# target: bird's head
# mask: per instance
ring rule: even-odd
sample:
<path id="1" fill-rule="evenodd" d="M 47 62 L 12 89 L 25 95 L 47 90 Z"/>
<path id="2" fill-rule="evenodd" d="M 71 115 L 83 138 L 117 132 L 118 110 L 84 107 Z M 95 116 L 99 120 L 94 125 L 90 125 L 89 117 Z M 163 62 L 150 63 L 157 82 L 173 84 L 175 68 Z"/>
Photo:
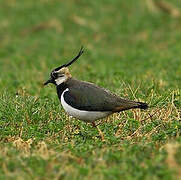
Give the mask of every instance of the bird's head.
<path id="1" fill-rule="evenodd" d="M 69 71 L 68 66 L 69 66 L 74 62 L 82 55 L 83 51 L 83 47 L 82 46 L 78 54 L 78 55 L 69 62 L 59 67 L 54 69 L 50 74 L 50 79 L 45 82 L 44 85 L 46 85 L 50 83 L 52 83 L 56 85 L 59 85 L 63 83 L 64 82 L 66 82 L 70 77 L 71 79 L 71 75 Z"/>

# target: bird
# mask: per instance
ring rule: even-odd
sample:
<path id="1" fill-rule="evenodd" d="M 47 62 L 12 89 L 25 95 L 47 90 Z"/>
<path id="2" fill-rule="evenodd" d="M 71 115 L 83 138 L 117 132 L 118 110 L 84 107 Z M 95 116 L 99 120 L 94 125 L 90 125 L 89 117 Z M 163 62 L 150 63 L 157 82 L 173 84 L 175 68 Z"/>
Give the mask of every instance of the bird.
<path id="1" fill-rule="evenodd" d="M 52 70 L 50 74 L 50 78 L 44 84 L 44 86 L 50 83 L 54 84 L 56 87 L 58 97 L 61 103 L 63 108 L 68 115 L 75 118 L 83 121 L 87 123 L 92 123 L 93 126 L 96 127 L 95 121 L 106 117 L 114 113 L 118 113 L 126 110 L 138 108 L 141 109 L 148 109 L 148 104 L 143 102 L 139 102 L 122 98 L 106 89 L 98 86 L 92 83 L 79 80 L 73 78 L 70 72 L 68 67 L 74 63 L 84 52 L 84 48 L 82 46 L 79 52 L 76 57 L 75 57 L 67 63 L 60 66 Z"/>

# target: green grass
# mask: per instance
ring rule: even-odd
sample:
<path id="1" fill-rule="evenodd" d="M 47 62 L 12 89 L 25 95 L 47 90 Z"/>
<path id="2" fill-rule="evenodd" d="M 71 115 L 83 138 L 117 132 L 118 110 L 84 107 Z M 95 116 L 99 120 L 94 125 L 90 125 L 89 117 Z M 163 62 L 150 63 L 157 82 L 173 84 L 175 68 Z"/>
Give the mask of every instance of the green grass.
<path id="1" fill-rule="evenodd" d="M 181 121 L 180 117 L 181 109 L 181 78 L 181 47 L 180 18 L 176 18 L 160 10 L 156 12 L 150 11 L 144 0 L 137 1 L 133 0 L 104 0 L 96 1 L 70 0 L 65 2 L 56 0 L 37 1 L 33 0 L 24 1 L 2 0 L 0 8 L 0 94 L 0 179 L 109 179 L 181 179 L 181 137 Z M 82 44 L 85 48 L 85 53 L 70 69 L 73 76 L 78 79 L 93 82 L 125 98 L 147 102 L 150 107 L 147 111 L 132 110 L 111 116 L 98 122 L 106 141 L 101 141 L 98 130 L 90 125 L 75 119 L 69 119 L 60 105 L 55 88 L 51 85 L 45 88 L 41 85 L 47 80 L 52 69 L 70 60 L 78 51 Z M 177 0 L 169 1 L 181 11 L 181 7 Z"/>

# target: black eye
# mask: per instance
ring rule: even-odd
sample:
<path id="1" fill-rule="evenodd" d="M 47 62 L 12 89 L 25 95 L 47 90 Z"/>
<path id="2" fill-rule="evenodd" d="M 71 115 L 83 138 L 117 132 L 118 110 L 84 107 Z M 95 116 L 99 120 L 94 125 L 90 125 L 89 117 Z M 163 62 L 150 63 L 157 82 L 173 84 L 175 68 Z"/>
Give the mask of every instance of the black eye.
<path id="1" fill-rule="evenodd" d="M 58 77 L 58 74 L 56 72 L 52 72 L 51 75 L 51 77 L 56 78 Z"/>
<path id="2" fill-rule="evenodd" d="M 63 76 L 65 75 L 61 74 L 57 77 L 65 77 Z"/>

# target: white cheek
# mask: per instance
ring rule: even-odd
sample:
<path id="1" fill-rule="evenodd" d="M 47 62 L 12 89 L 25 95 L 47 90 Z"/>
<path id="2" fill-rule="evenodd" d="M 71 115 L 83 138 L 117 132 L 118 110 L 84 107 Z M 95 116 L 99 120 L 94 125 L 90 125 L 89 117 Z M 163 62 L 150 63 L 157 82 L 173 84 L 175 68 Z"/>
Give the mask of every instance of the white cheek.
<path id="1" fill-rule="evenodd" d="M 66 81 L 66 77 L 64 76 L 65 77 L 60 77 L 55 80 L 57 86 L 58 85 L 59 85 Z"/>

